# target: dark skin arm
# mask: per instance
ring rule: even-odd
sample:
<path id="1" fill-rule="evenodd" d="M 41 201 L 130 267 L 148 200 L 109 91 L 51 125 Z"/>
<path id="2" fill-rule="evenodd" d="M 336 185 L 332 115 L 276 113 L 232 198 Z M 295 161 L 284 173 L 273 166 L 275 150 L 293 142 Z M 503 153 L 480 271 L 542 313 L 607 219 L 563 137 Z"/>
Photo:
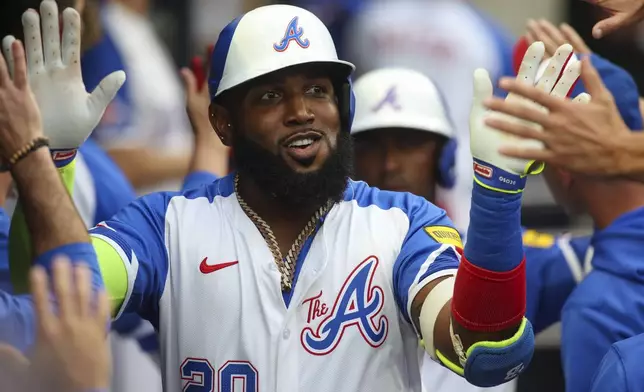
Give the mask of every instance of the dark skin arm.
<path id="1" fill-rule="evenodd" d="M 445 305 L 440 312 L 438 318 L 434 332 L 434 341 L 435 347 L 455 364 L 459 364 L 459 360 L 453 348 L 449 330 L 451 314 L 451 299 Z M 469 331 L 455 321 L 453 323 L 454 333 L 460 335 L 465 352 L 473 344 L 480 341 L 499 341 L 511 338 L 518 331 L 520 324 L 498 332 L 492 333 L 484 333 Z M 431 282 L 417 294 L 412 303 L 412 319 L 417 330 L 420 330 L 419 321 L 421 310 L 425 299 L 431 290 L 440 282 L 449 277 L 442 277 Z"/>

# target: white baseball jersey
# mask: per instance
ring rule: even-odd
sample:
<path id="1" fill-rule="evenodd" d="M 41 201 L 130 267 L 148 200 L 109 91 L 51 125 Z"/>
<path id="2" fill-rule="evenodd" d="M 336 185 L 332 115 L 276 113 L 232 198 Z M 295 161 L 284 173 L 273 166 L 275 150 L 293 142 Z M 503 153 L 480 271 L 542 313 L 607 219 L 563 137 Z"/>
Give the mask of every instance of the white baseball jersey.
<path id="1" fill-rule="evenodd" d="M 282 294 L 279 273 L 263 237 L 241 208 L 234 192 L 233 177 L 229 175 L 209 185 L 181 193 L 156 193 L 141 198 L 116 216 L 92 229 L 92 235 L 104 239 L 117 250 L 128 272 L 129 288 L 121 312 L 125 309 L 138 312 L 158 327 L 162 350 L 164 389 L 168 391 L 368 391 L 373 392 L 420 391 L 419 359 L 421 351 L 409 316 L 413 297 L 431 280 L 456 273 L 460 257 L 453 246 L 455 230 L 445 212 L 422 198 L 411 194 L 381 191 L 362 182 L 349 182 L 343 200 L 331 209 L 314 235 L 305 244 L 297 264 L 294 288 L 290 294 Z"/>

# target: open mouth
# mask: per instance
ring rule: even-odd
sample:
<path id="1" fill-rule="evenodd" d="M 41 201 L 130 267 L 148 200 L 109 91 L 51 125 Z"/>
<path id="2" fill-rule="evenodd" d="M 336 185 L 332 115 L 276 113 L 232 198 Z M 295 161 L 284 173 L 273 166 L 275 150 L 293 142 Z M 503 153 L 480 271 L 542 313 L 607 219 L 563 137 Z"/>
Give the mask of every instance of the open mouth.
<path id="1" fill-rule="evenodd" d="M 320 148 L 322 136 L 320 133 L 312 131 L 298 133 L 288 138 L 283 145 L 286 149 L 287 155 L 296 162 L 305 166 L 309 166 L 315 159 Z"/>

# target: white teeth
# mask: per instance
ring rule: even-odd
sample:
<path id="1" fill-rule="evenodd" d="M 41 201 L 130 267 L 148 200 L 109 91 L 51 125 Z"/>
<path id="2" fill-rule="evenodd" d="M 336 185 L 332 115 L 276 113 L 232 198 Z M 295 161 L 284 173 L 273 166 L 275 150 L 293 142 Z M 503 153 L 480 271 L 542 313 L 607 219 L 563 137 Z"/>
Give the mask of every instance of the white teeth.
<path id="1" fill-rule="evenodd" d="M 305 138 L 307 139 L 302 139 L 296 140 L 289 144 L 289 147 L 304 147 L 308 146 L 314 142 L 315 141 L 311 138 Z"/>

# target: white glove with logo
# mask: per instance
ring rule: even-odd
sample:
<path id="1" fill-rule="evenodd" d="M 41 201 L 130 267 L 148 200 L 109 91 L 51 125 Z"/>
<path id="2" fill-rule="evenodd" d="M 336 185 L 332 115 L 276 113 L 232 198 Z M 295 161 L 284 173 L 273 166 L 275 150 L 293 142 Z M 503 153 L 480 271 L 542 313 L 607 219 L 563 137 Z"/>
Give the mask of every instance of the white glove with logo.
<path id="1" fill-rule="evenodd" d="M 543 148 L 542 142 L 524 139 L 503 133 L 487 126 L 484 121 L 489 117 L 499 117 L 515 122 L 521 122 L 540 130 L 540 126 L 505 114 L 489 111 L 482 102 L 493 95 L 493 87 L 488 73 L 483 69 L 477 69 L 474 74 L 474 88 L 473 105 L 470 115 L 470 142 L 471 152 L 474 159 L 474 179 L 479 185 L 492 190 L 507 193 L 519 193 L 525 188 L 527 174 L 539 174 L 543 169 L 543 163 L 506 157 L 498 153 L 500 146 L 512 143 L 534 148 Z M 549 62 L 542 76 L 538 78 L 538 72 L 544 58 L 545 49 L 542 42 L 535 42 L 528 49 L 523 59 L 516 79 L 532 85 L 557 97 L 564 99 L 580 75 L 581 63 L 572 56 L 573 47 L 567 44 L 560 46 Z M 547 111 L 543 106 L 512 93 L 507 96 L 506 101 L 515 101 Z"/>
<path id="2" fill-rule="evenodd" d="M 22 21 L 24 29 L 25 43 L 29 83 L 40 109 L 45 134 L 50 140 L 50 147 L 56 160 L 57 156 L 66 161 L 73 158 L 75 150 L 86 140 L 102 118 L 106 108 L 125 81 L 126 77 L 124 71 L 117 71 L 105 77 L 91 94 L 87 93 L 82 77 L 80 60 L 81 54 L 81 18 L 77 11 L 71 8 L 65 9 L 63 13 L 63 24 L 62 39 L 60 33 L 58 7 L 54 0 L 43 0 L 40 6 L 40 15 L 42 15 L 42 33 L 41 29 L 41 17 L 34 10 L 28 10 L 23 14 Z M 3 51 L 8 64 L 13 64 L 10 47 L 15 38 L 7 35 L 2 41 Z"/>

